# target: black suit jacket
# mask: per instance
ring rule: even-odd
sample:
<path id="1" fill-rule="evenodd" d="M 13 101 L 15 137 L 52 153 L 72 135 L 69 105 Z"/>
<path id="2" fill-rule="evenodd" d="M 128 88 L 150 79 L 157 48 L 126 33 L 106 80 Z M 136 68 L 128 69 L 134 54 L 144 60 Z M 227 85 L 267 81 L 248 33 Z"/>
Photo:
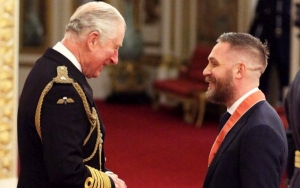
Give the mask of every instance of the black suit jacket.
<path id="1" fill-rule="evenodd" d="M 234 126 L 226 136 L 210 165 L 207 173 L 203 187 L 208 188 L 252 188 L 256 187 L 263 188 L 276 188 L 280 187 L 281 178 L 285 167 L 287 156 L 287 141 L 284 127 L 281 121 L 275 110 L 265 101 L 261 101 L 248 110 Z"/>
<path id="2" fill-rule="evenodd" d="M 290 129 L 292 132 L 292 140 L 291 147 L 293 143 L 294 145 L 296 147 L 292 149 L 300 150 L 300 96 L 299 98 L 300 92 L 300 73 L 299 69 L 293 81 L 289 86 L 289 90 L 285 99 L 285 104 L 284 102 L 285 107 L 285 111 L 288 123 L 289 123 Z M 300 187 L 300 168 L 294 168 L 294 171 L 293 171 L 291 180 L 290 185 L 291 188 L 296 188 Z M 291 161 L 291 165 L 294 166 L 294 151 L 292 151 Z"/>
<path id="3" fill-rule="evenodd" d="M 92 90 L 83 74 L 64 56 L 53 49 L 49 48 L 42 57 L 38 59 L 28 76 L 25 83 L 20 97 L 18 113 L 18 141 L 20 161 L 20 173 L 19 177 L 18 188 L 47 187 L 68 187 L 73 188 L 80 187 L 84 187 L 84 183 L 87 177 L 91 175 L 85 164 L 100 170 L 99 159 L 99 152 L 97 151 L 94 157 L 89 161 L 84 164 L 83 159 L 89 157 L 94 149 L 97 135 L 95 130 L 91 135 L 90 139 L 84 147 L 83 143 L 90 129 L 90 124 L 83 106 L 83 102 L 75 88 L 70 84 L 54 84 L 52 88 L 47 94 L 44 99 L 41 112 L 41 126 L 42 142 L 38 135 L 35 126 L 35 113 L 38 101 L 42 92 L 46 86 L 53 78 L 57 76 L 57 67 L 63 65 L 67 67 L 69 77 L 71 78 L 81 86 L 88 100 L 90 107 L 96 107 L 93 99 Z M 75 103 L 61 104 L 56 102 L 64 97 L 72 98 Z M 103 144 L 102 145 L 102 167 L 102 171 L 106 171 Z M 105 135 L 105 130 L 99 115 L 101 126 L 102 138 L 104 141 Z"/>

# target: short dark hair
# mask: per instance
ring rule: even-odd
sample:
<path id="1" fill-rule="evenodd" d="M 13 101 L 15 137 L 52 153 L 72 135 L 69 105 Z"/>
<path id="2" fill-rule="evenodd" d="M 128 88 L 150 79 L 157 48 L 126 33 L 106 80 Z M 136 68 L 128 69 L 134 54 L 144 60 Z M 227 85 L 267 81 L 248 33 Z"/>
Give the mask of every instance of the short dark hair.
<path id="1" fill-rule="evenodd" d="M 261 65 L 263 69 L 262 71 L 263 73 L 268 63 L 268 58 L 270 53 L 269 50 L 267 42 L 263 43 L 257 38 L 247 33 L 243 33 L 227 32 L 229 33 L 224 33 L 218 37 L 217 42 L 226 42 L 230 44 L 232 48 L 233 49 L 247 53 L 251 56 L 257 58 L 259 62 L 256 62 Z"/>

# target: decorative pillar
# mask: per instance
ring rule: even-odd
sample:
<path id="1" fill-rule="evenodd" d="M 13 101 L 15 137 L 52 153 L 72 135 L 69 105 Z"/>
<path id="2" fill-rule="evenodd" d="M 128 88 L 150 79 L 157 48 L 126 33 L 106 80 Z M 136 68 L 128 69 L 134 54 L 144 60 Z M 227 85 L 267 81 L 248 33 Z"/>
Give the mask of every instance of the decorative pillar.
<path id="1" fill-rule="evenodd" d="M 16 116 L 18 101 L 18 72 L 19 30 L 19 0 L 0 0 L 1 7 L 0 8 L 0 83 L 0 187 L 16 187 L 18 168 L 17 148 L 16 125 Z"/>
<path id="2" fill-rule="evenodd" d="M 161 10 L 162 22 L 161 24 L 162 28 L 161 27 L 162 35 L 162 40 L 161 44 L 162 50 L 162 63 L 164 64 L 170 61 L 171 61 L 172 57 L 171 42 L 171 21 L 172 23 L 171 16 L 171 0 L 163 0 L 164 1 L 161 1 L 162 12 Z"/>
<path id="3" fill-rule="evenodd" d="M 161 1 L 161 13 L 162 21 L 161 25 L 162 35 L 162 40 L 161 44 L 162 52 L 162 64 L 159 70 L 158 75 L 158 79 L 162 79 L 174 77 L 178 76 L 178 66 L 182 61 L 182 60 L 190 58 L 190 54 L 192 54 L 197 43 L 197 0 L 190 0 L 186 2 L 182 0 L 177 0 L 173 1 L 169 0 Z M 187 12 L 187 14 L 184 13 Z"/>
<path id="4" fill-rule="evenodd" d="M 182 60 L 183 48 L 183 20 L 183 0 L 175 0 L 175 6 L 174 10 L 175 14 L 174 23 L 174 60 L 173 64 L 178 65 L 178 63 Z"/>
<path id="5" fill-rule="evenodd" d="M 157 79 L 165 79 L 169 77 L 168 74 L 168 67 L 173 58 L 172 53 L 172 49 L 171 45 L 172 43 L 171 38 L 172 34 L 171 25 L 172 20 L 171 19 L 172 5 L 172 1 L 170 0 L 162 0 L 164 1 L 160 1 L 161 5 L 161 55 L 162 59 L 161 60 L 161 64 L 157 70 L 156 80 Z"/>
<path id="6" fill-rule="evenodd" d="M 51 27 L 49 27 L 51 35 L 49 42 L 49 46 L 53 46 L 64 37 L 65 29 L 66 26 L 71 16 L 77 7 L 74 7 L 73 0 L 62 0 L 64 1 L 58 0 L 52 0 L 48 2 L 49 8 L 49 14 L 47 20 L 51 23 Z"/>
<path id="7" fill-rule="evenodd" d="M 238 9 L 237 22 L 238 22 L 237 26 L 238 32 L 248 32 L 249 30 L 250 25 L 253 18 L 254 10 L 255 10 L 255 6 L 257 2 L 257 0 L 238 0 Z"/>
<path id="8" fill-rule="evenodd" d="M 188 1 L 190 2 L 189 21 L 189 48 L 188 57 L 190 57 L 190 56 L 193 52 L 194 51 L 197 44 L 197 17 L 198 19 L 197 10 L 197 0 L 192 0 Z"/>
<path id="9" fill-rule="evenodd" d="M 290 71 L 290 82 L 293 80 L 299 68 L 300 56 L 300 50 L 299 45 L 300 37 L 299 39 L 300 33 L 300 29 L 293 24 L 295 24 L 296 16 L 296 4 L 300 4 L 300 0 L 292 0 L 291 3 L 291 38 L 290 51 L 291 49 L 290 55 L 291 53 Z"/>

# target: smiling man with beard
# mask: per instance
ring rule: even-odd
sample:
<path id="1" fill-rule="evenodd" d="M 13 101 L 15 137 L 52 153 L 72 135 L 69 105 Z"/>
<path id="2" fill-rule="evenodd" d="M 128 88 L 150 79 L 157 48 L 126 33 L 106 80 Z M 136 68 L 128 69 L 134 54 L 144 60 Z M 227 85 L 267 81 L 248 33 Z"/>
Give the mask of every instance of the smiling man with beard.
<path id="1" fill-rule="evenodd" d="M 225 125 L 220 125 L 220 132 L 215 141 L 209 154 L 208 169 L 203 188 L 251 188 L 255 187 L 266 188 L 279 188 L 287 158 L 287 141 L 284 127 L 278 115 L 271 105 L 267 102 L 263 93 L 258 89 L 260 77 L 266 68 L 269 52 L 266 44 L 262 44 L 259 39 L 245 33 L 224 33 L 218 38 L 217 43 L 214 47 L 208 58 L 209 62 L 203 73 L 209 85 L 206 94 L 208 101 L 219 104 L 225 105 L 227 109 L 226 115 L 228 119 L 221 118 Z"/>

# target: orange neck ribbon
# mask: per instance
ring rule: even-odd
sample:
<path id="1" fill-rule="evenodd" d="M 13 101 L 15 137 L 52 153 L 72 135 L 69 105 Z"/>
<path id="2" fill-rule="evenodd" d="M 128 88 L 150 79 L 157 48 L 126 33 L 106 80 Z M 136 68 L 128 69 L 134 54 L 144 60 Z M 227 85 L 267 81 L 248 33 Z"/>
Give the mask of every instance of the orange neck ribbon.
<path id="1" fill-rule="evenodd" d="M 241 117 L 253 106 L 257 103 L 263 100 L 265 100 L 265 95 L 260 90 L 256 92 L 255 92 L 250 95 L 241 103 L 228 120 L 220 132 L 215 141 L 211 149 L 209 156 L 208 162 L 208 166 L 210 165 L 214 157 L 223 141 L 227 134 Z"/>

